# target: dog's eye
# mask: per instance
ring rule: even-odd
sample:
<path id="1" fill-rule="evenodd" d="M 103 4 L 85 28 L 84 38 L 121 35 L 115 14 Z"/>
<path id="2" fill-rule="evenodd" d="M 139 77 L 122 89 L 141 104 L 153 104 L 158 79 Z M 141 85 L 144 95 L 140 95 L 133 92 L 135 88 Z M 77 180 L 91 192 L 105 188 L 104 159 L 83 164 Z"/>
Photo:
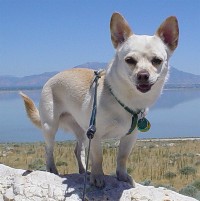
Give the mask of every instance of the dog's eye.
<path id="1" fill-rule="evenodd" d="M 160 65 L 162 62 L 163 61 L 159 58 L 156 57 L 152 59 L 152 64 L 155 66 Z"/>
<path id="2" fill-rule="evenodd" d="M 126 57 L 128 58 L 125 58 L 126 63 L 132 65 L 136 65 L 137 63 L 137 62 L 134 58 L 130 57 Z"/>

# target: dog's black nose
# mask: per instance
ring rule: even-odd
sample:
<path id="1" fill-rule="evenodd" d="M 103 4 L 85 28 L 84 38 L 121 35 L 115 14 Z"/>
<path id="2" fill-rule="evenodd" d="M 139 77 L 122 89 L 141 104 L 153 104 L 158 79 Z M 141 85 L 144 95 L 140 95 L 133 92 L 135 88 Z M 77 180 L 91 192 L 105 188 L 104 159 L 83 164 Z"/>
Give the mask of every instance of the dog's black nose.
<path id="1" fill-rule="evenodd" d="M 138 81 L 143 82 L 147 82 L 149 79 L 150 74 L 149 73 L 147 70 L 141 70 L 143 71 L 139 71 L 137 75 L 137 77 Z"/>

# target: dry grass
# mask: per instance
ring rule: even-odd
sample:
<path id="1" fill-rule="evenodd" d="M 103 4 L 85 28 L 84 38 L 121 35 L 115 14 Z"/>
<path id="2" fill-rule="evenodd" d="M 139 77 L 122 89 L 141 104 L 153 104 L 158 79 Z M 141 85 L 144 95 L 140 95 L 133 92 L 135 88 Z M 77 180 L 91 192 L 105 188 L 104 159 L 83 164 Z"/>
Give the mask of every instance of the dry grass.
<path id="1" fill-rule="evenodd" d="M 156 185 L 170 186 L 178 190 L 179 190 L 196 179 L 200 178 L 200 140 L 191 140 L 183 141 L 179 140 L 173 141 L 174 140 L 166 141 L 155 141 L 138 141 L 129 158 L 128 163 L 128 171 L 137 182 L 142 182 L 145 184 L 150 183 Z M 16 168 L 29 169 L 36 169 L 45 170 L 44 143 L 17 144 L 10 143 L 8 144 L 0 144 L 0 163 Z M 55 148 L 55 159 L 58 169 L 61 174 L 73 173 L 78 171 L 76 164 L 74 153 L 75 142 L 57 142 Z M 103 166 L 105 174 L 115 174 L 117 149 L 116 142 L 111 141 L 109 142 L 103 142 L 103 153 L 104 159 Z"/>

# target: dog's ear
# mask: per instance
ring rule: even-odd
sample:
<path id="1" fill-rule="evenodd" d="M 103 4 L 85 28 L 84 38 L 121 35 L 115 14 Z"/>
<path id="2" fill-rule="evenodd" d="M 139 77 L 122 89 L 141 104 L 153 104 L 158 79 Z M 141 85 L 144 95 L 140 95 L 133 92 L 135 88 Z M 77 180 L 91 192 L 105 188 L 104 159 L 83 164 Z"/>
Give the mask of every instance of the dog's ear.
<path id="1" fill-rule="evenodd" d="M 113 13 L 112 17 L 111 18 L 110 25 L 111 39 L 114 47 L 117 48 L 119 44 L 123 43 L 125 41 L 133 34 L 128 24 L 124 18 L 118 13 Z"/>
<path id="2" fill-rule="evenodd" d="M 160 37 L 163 42 L 168 46 L 171 51 L 174 51 L 176 48 L 178 44 L 179 32 L 178 22 L 176 17 L 172 16 L 170 17 L 169 17 L 161 24 L 156 33 L 156 35 Z"/>

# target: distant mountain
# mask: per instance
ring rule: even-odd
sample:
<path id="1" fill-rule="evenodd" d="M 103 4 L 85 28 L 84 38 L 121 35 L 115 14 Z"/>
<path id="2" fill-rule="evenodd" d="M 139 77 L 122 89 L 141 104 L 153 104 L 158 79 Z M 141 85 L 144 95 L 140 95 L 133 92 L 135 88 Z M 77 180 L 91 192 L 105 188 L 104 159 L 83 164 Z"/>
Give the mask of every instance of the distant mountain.
<path id="1" fill-rule="evenodd" d="M 32 75 L 23 77 L 5 76 L 0 76 L 0 88 L 1 90 L 18 89 L 41 88 L 47 80 L 58 72 L 47 72 L 37 75 Z"/>
<path id="2" fill-rule="evenodd" d="M 76 66 L 74 67 L 77 68 L 86 68 L 93 69 L 97 70 L 102 68 L 102 69 L 106 68 L 107 64 L 107 63 L 100 62 L 102 63 L 98 62 L 87 62 L 87 63 Z"/>
<path id="3" fill-rule="evenodd" d="M 47 80 L 59 72 L 47 72 L 37 75 L 32 75 L 23 77 L 5 76 L 0 76 L 0 90 L 6 90 L 13 89 L 17 90 L 20 89 L 41 88 Z M 181 71 L 171 66 L 170 71 L 170 76 L 168 81 L 166 84 L 166 88 L 184 88 L 188 87 L 192 88 L 193 87 L 200 88 L 200 75 L 196 75 L 189 73 Z M 98 70 L 96 69 L 106 68 L 107 64 L 108 63 L 93 62 L 89 62 L 84 64 L 83 64 L 73 67 L 76 68 L 88 68 Z"/>
<path id="4" fill-rule="evenodd" d="M 166 85 L 166 87 L 196 87 L 200 87 L 200 75 L 195 75 L 191 73 L 181 71 L 173 67 L 171 67 L 170 70 L 170 74 L 169 79 Z"/>

